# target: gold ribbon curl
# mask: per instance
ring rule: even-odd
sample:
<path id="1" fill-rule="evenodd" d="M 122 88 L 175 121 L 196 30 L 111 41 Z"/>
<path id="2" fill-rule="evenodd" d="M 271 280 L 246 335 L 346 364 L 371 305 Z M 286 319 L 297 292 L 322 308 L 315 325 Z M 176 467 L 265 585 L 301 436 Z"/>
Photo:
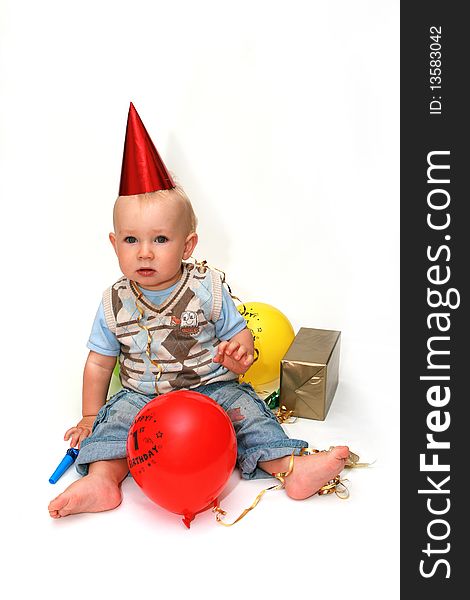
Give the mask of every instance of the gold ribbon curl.
<path id="1" fill-rule="evenodd" d="M 149 328 L 141 322 L 144 317 L 145 312 L 143 308 L 140 304 L 143 294 L 138 285 L 133 281 L 138 293 L 136 300 L 136 306 L 139 312 L 139 315 L 137 319 L 137 323 L 140 328 L 146 331 L 147 335 L 147 339 L 146 354 L 151 364 L 157 368 L 157 372 L 155 382 L 155 389 L 156 395 L 160 395 L 158 388 L 158 382 L 161 377 L 163 372 L 163 368 L 156 360 L 152 359 L 151 352 L 152 335 Z"/>
<path id="2" fill-rule="evenodd" d="M 234 299 L 243 304 L 241 300 L 237 296 L 233 295 L 230 286 L 226 280 L 225 272 L 218 268 L 210 265 L 209 266 L 206 260 L 199 261 L 193 257 L 194 263 L 189 263 L 194 265 L 194 266 L 201 274 L 205 273 L 207 269 L 211 269 L 216 271 L 221 274 L 221 279 L 222 285 L 226 285 L 229 293 L 232 299 Z"/>
<path id="3" fill-rule="evenodd" d="M 294 410 L 288 410 L 284 405 L 280 405 L 274 414 L 279 423 L 294 423 L 297 419 L 297 417 L 293 416 Z"/>
<path id="4" fill-rule="evenodd" d="M 284 489 L 285 485 L 285 478 L 292 473 L 294 466 L 294 450 L 290 457 L 288 468 L 286 472 L 272 474 L 280 483 L 276 485 L 263 489 L 256 497 L 251 506 L 243 511 L 232 523 L 227 523 L 222 520 L 227 514 L 218 504 L 211 509 L 216 515 L 216 521 L 222 525 L 229 527 L 235 525 L 257 506 L 262 497 L 267 491 Z M 341 479 L 338 475 L 317 490 L 316 494 L 321 496 L 334 493 L 341 499 L 347 499 L 349 496 L 349 489 L 343 484 L 348 479 Z M 350 451 L 345 463 L 344 468 L 349 468 L 366 467 L 373 463 L 360 463 L 358 455 Z M 327 450 L 320 450 L 309 448 L 301 448 L 299 456 L 323 452 Z M 332 450 L 335 447 L 331 446 L 328 451 Z"/>
<path id="5" fill-rule="evenodd" d="M 279 484 L 263 489 L 256 497 L 251 506 L 243 511 L 235 521 L 231 523 L 226 523 L 221 519 L 227 514 L 219 505 L 214 506 L 212 510 L 216 513 L 216 521 L 222 525 L 229 527 L 234 525 L 247 515 L 252 510 L 256 507 L 264 494 L 268 491 L 282 489 L 285 485 L 285 478 L 293 472 L 294 462 L 294 450 L 290 457 L 289 465 L 287 471 L 282 473 L 273 474 L 280 482 Z"/>

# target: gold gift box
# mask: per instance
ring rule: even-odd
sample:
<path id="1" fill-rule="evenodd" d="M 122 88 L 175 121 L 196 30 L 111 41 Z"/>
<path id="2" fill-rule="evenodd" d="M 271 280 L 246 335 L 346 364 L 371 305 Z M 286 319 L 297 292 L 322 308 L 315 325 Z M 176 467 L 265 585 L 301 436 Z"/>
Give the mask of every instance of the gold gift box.
<path id="1" fill-rule="evenodd" d="M 338 383 L 339 374 L 340 340 L 341 332 L 337 331 L 307 328 L 301 328 L 281 361 L 280 398 L 280 404 L 293 411 L 294 416 L 318 420 L 325 420 L 333 399 Z"/>

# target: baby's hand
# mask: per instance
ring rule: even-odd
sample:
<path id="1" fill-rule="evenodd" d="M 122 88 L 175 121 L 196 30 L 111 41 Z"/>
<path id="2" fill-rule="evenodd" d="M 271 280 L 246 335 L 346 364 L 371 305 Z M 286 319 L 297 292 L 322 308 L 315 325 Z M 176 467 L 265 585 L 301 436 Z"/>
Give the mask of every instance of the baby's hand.
<path id="1" fill-rule="evenodd" d="M 249 353 L 247 348 L 243 345 L 236 341 L 222 341 L 219 345 L 217 354 L 214 358 L 213 361 L 221 364 L 229 370 L 237 374 L 244 374 L 252 364 L 254 360 L 253 354 Z"/>
<path id="2" fill-rule="evenodd" d="M 70 447 L 75 447 L 80 448 L 80 444 L 85 438 L 90 436 L 92 429 L 93 424 L 96 416 L 86 416 L 81 419 L 77 425 L 67 430 L 64 436 L 65 441 L 71 439 L 70 443 Z"/>

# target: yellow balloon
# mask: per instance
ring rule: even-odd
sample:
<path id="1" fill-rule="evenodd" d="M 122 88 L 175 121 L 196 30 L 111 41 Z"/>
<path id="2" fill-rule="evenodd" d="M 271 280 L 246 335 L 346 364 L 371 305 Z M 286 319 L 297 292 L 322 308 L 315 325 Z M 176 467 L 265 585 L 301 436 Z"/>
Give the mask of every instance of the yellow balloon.
<path id="1" fill-rule="evenodd" d="M 240 377 L 240 381 L 250 383 L 257 392 L 271 392 L 279 388 L 280 372 L 280 363 L 295 336 L 292 325 L 283 313 L 269 304 L 258 302 L 248 302 L 237 306 L 237 310 L 241 313 L 254 337 L 255 361 L 245 374 Z"/>

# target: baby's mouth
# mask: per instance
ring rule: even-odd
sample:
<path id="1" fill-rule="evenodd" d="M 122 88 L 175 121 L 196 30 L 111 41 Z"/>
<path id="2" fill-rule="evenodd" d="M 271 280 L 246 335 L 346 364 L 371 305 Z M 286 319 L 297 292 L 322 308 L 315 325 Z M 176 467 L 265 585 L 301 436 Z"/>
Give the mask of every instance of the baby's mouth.
<path id="1" fill-rule="evenodd" d="M 154 269 L 150 268 L 142 268 L 137 270 L 137 273 L 139 273 L 139 275 L 144 276 L 144 277 L 153 275 L 156 271 Z"/>

